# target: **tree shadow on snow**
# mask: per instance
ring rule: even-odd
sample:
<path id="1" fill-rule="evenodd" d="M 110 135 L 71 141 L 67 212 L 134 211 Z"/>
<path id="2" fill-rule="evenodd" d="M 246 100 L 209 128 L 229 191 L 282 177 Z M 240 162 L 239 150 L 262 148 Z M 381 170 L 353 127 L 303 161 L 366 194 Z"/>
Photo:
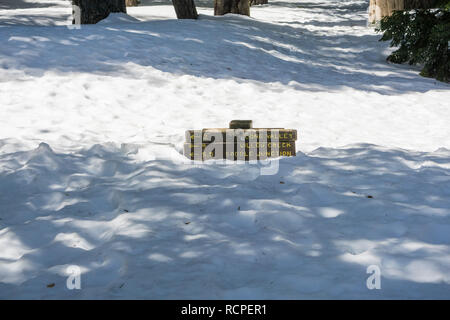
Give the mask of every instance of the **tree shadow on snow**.
<path id="1" fill-rule="evenodd" d="M 361 27 L 364 20 L 346 20 L 344 14 L 337 12 L 337 22 L 310 21 L 287 22 L 280 25 L 234 15 L 221 17 L 201 16 L 198 21 L 167 20 L 117 24 L 100 24 L 93 26 L 84 26 L 79 30 L 70 30 L 64 27 L 38 28 L 2 28 L 5 32 L 0 33 L 0 41 L 8 45 L 0 47 L 1 69 L 20 69 L 26 73 L 38 76 L 50 70 L 58 72 L 84 72 L 135 77 L 133 65 L 155 68 L 164 72 L 180 75 L 184 74 L 215 79 L 233 79 L 237 81 L 255 81 L 267 83 L 278 82 L 298 90 L 323 91 L 336 91 L 347 88 L 390 95 L 441 89 L 448 89 L 448 85 L 418 76 L 418 72 L 406 66 L 388 64 L 385 60 L 387 54 L 381 53 L 386 44 L 378 42 L 379 36 L 346 34 L 345 31 L 327 34 L 320 28 L 346 26 L 352 23 Z M 344 12 L 358 9 L 353 7 Z"/>
<path id="2" fill-rule="evenodd" d="M 0 261 L 0 298 L 160 298 L 249 299 L 354 298 L 374 299 L 397 298 L 449 298 L 449 283 L 444 283 L 442 273 L 448 270 L 450 219 L 449 211 L 450 187 L 447 150 L 428 154 L 386 149 L 372 145 L 355 145 L 340 149 L 321 148 L 309 154 L 280 160 L 278 174 L 267 176 L 258 175 L 258 166 L 178 163 L 175 159 L 136 162 L 121 148 L 98 145 L 77 154 L 56 154 L 44 144 L 34 151 L 2 155 L 0 159 L 4 169 L 0 174 L 0 243 L 8 249 L 2 251 Z M 82 290 L 67 290 L 64 272 L 69 264 L 82 267 Z M 382 290 L 367 290 L 367 265 L 380 265 L 382 272 Z"/>
<path id="3" fill-rule="evenodd" d="M 20 9 L 26 9 L 47 8 L 67 6 L 68 3 L 70 3 L 70 0 L 62 0 L 50 2 L 31 2 L 24 0 L 2 0 L 0 4 L 0 10 L 2 9 L 6 10 L 11 9 L 11 10 Z"/>

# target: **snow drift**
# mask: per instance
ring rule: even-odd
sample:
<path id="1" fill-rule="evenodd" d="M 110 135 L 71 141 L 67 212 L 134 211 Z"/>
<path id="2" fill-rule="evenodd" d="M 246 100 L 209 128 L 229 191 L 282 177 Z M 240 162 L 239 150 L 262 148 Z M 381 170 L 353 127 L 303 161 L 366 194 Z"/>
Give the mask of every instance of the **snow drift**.
<path id="1" fill-rule="evenodd" d="M 129 8 L 128 13 L 142 22 L 115 15 L 98 25 L 69 30 L 70 6 L 54 1 L 35 1 L 25 8 L 8 9 L 0 5 L 0 135 L 0 298 L 263 298 L 450 298 L 450 131 L 449 86 L 418 76 L 418 70 L 386 63 L 386 44 L 377 42 L 379 36 L 366 26 L 368 1 L 315 0 L 304 3 L 271 1 L 267 6 L 252 8 L 252 18 L 229 16 L 214 18 L 210 7 L 201 6 L 199 21 L 176 21 L 172 5 Z M 181 155 L 185 129 L 226 126 L 230 119 L 253 119 L 255 126 L 298 128 L 297 158 L 279 160 L 279 171 L 273 175 L 260 175 L 258 165 L 192 164 Z M 367 290 L 367 266 L 379 265 L 382 277 L 381 290 Z M 68 266 L 80 266 L 82 290 L 67 290 L 66 283 Z"/>

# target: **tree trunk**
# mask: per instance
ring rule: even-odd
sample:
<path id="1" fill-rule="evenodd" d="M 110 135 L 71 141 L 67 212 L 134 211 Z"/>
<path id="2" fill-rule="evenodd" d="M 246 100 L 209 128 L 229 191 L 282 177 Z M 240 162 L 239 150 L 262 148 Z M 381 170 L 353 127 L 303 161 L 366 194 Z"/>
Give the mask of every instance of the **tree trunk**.
<path id="1" fill-rule="evenodd" d="M 134 6 L 138 6 L 140 4 L 140 0 L 126 0 L 126 6 L 129 7 Z"/>
<path id="2" fill-rule="evenodd" d="M 214 15 L 223 15 L 229 13 L 240 14 L 250 16 L 250 0 L 215 0 L 214 7 Z"/>
<path id="3" fill-rule="evenodd" d="M 110 13 L 117 12 L 121 12 L 126 13 L 125 0 L 73 0 L 72 2 L 74 6 L 78 7 L 78 9 L 74 11 L 74 23 L 78 22 L 82 24 L 94 24 L 106 18 Z M 78 17 L 76 17 L 77 14 L 81 15 Z"/>
<path id="4" fill-rule="evenodd" d="M 251 6 L 255 5 L 259 5 L 268 4 L 268 0 L 250 0 L 250 4 Z"/>
<path id="5" fill-rule="evenodd" d="M 369 23 L 375 23 L 383 18 L 392 14 L 396 10 L 405 10 L 405 0 L 370 0 L 369 13 Z"/>
<path id="6" fill-rule="evenodd" d="M 381 20 L 383 18 L 392 14 L 396 10 L 401 10 L 424 9 L 433 8 L 436 4 L 437 0 L 370 0 L 369 15 L 369 22 L 374 23 Z"/>
<path id="7" fill-rule="evenodd" d="M 198 18 L 198 14 L 196 8 L 194 0 L 172 0 L 175 10 L 178 19 L 196 19 Z"/>

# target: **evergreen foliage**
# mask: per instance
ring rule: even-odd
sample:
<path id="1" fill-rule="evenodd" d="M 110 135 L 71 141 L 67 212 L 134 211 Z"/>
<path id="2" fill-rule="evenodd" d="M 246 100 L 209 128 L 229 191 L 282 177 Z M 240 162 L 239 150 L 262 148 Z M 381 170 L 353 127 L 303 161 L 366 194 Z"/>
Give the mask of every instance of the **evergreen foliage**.
<path id="1" fill-rule="evenodd" d="M 386 60 L 395 63 L 403 63 L 407 62 L 411 65 L 415 64 L 419 64 L 423 65 L 421 75 L 427 77 L 432 77 L 445 82 L 450 82 L 450 53 L 449 49 L 450 33 L 450 0 L 439 1 L 440 8 L 432 9 L 420 9 L 409 11 L 395 11 L 391 16 L 383 18 L 377 31 L 384 33 L 380 41 L 391 41 L 391 47 L 399 47 Z"/>

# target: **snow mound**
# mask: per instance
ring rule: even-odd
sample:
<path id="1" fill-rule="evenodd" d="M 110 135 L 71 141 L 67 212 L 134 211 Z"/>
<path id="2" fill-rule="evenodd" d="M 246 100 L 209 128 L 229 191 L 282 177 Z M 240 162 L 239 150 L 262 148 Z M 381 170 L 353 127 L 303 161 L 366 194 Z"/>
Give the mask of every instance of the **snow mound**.
<path id="1" fill-rule="evenodd" d="M 294 298 L 450 298 L 450 174 L 449 85 L 419 76 L 415 68 L 385 63 L 387 43 L 378 42 L 380 36 L 367 26 L 367 0 L 312 0 L 298 4 L 298 0 L 286 0 L 252 8 L 252 18 L 232 15 L 213 17 L 213 7 L 199 6 L 199 21 L 177 20 L 172 5 L 142 6 L 126 9 L 141 22 L 125 14 L 112 14 L 97 27 L 83 26 L 79 29 L 53 26 L 72 26 L 70 1 L 34 0 L 32 9 L 23 1 L 7 0 L 7 8 L 27 6 L 26 10 L 0 10 L 0 268 L 0 298 L 139 298 L 186 299 L 201 298 L 255 299 Z M 185 130 L 226 126 L 230 119 L 252 119 L 257 127 L 283 126 L 300 130 L 296 157 L 279 160 L 279 170 L 274 175 L 261 175 L 257 165 L 193 164 L 181 155 Z M 367 265 L 378 264 L 382 273 L 382 290 L 367 290 Z M 66 290 L 67 267 L 75 265 L 82 269 L 82 290 Z M 60 2 L 62 6 L 45 7 L 38 3 Z"/>
<path id="2" fill-rule="evenodd" d="M 141 21 L 127 14 L 123 13 L 111 13 L 108 17 L 104 19 L 97 23 L 98 24 L 116 24 L 133 23 L 137 23 Z"/>
<path id="3" fill-rule="evenodd" d="M 260 299 L 301 298 L 449 298 L 450 242 L 450 152 L 424 153 L 364 144 L 352 145 L 342 148 L 320 148 L 314 152 L 280 160 L 278 174 L 253 178 L 255 166 L 250 164 L 223 166 L 216 164 L 193 165 L 170 160 L 135 161 L 133 157 L 137 147 L 132 145 L 97 144 L 75 153 L 55 152 L 48 144 L 42 143 L 33 150 L 0 155 L 0 298 L 179 298 L 256 298 Z M 73 264 L 82 269 L 83 290 L 75 292 L 66 289 L 66 270 Z M 383 290 L 368 290 L 365 286 L 367 265 L 381 266 Z M 56 283 L 52 291 L 45 288 L 48 283 Z"/>

